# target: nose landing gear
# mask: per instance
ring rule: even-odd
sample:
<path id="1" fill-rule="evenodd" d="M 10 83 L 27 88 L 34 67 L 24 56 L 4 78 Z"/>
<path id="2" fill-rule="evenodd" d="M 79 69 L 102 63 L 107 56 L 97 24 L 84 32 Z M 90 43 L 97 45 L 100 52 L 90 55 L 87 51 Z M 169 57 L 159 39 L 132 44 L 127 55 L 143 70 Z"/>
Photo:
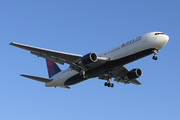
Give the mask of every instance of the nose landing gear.
<path id="1" fill-rule="evenodd" d="M 154 55 L 152 58 L 153 60 L 157 60 L 158 58 L 156 55 L 158 54 L 159 50 L 155 50 L 153 51 Z"/>
<path id="2" fill-rule="evenodd" d="M 153 58 L 153 60 L 157 60 L 158 59 L 156 55 L 154 55 Z"/>

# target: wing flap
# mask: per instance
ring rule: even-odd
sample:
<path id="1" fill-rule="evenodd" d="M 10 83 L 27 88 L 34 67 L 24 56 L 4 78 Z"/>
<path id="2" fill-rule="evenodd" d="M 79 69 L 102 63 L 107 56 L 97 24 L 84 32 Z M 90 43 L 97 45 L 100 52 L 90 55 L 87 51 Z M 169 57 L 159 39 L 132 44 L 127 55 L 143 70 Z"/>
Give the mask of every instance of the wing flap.
<path id="1" fill-rule="evenodd" d="M 141 85 L 141 84 L 137 79 L 133 79 L 128 81 L 123 79 L 115 78 L 114 81 L 115 81 L 127 84 L 131 83 L 137 85 Z"/>
<path id="2" fill-rule="evenodd" d="M 31 79 L 41 82 L 47 83 L 52 81 L 54 79 L 50 79 L 41 77 L 34 76 L 22 74 L 19 76 L 21 76 Z"/>
<path id="3" fill-rule="evenodd" d="M 42 54 L 37 52 L 31 51 L 31 54 L 35 55 L 39 57 L 40 57 L 53 61 L 61 64 L 64 65 L 64 63 L 71 63 L 66 61 L 67 60 L 60 59 L 56 57 L 49 56 L 45 54 Z"/>
<path id="4" fill-rule="evenodd" d="M 136 79 L 132 79 L 134 80 L 130 80 L 131 83 L 137 85 L 141 85 L 141 83 Z"/>

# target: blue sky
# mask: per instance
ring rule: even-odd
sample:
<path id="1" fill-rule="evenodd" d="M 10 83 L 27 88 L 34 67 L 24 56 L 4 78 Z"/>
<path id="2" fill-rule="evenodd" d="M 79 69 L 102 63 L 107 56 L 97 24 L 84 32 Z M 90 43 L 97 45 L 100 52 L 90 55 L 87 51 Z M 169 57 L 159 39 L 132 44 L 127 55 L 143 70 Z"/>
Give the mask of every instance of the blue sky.
<path id="1" fill-rule="evenodd" d="M 116 0 L 112 1 L 106 0 L 97 0 L 85 1 L 81 0 L 73 1 L 68 0 L 64 1 L 52 0 L 31 0 L 27 1 L 19 0 L 13 1 L 8 0 L 0 2 L 0 31 L 1 73 L 0 102 L 0 120 L 13 120 L 17 119 L 21 120 L 44 119 L 42 120 L 57 119 L 77 120 L 82 119 L 91 120 L 112 119 L 116 120 L 123 119 L 130 120 L 134 119 L 143 120 L 170 120 L 180 120 L 180 75 L 179 70 L 180 66 L 179 61 L 179 41 L 180 15 L 179 0 L 170 1 L 166 0 L 137 1 L 131 0 Z M 141 86 L 131 85 L 126 85 L 114 82 L 115 86 L 113 89 L 103 86 L 105 81 L 97 79 L 91 79 L 73 86 L 68 90 L 60 88 L 48 88 L 42 83 L 18 76 L 22 73 L 45 77 L 48 77 L 45 61 L 43 58 L 38 58 L 27 51 L 9 45 L 10 42 L 16 42 L 55 50 L 83 55 L 90 52 L 95 52 L 98 54 L 139 36 L 152 31 L 161 31 L 170 36 L 168 44 L 159 52 L 157 61 L 152 61 L 152 55 L 134 62 L 125 66 L 129 69 L 140 68 L 143 70 L 143 76 L 138 80 L 142 82 Z M 61 69 L 65 69 L 69 65 L 59 65 Z"/>

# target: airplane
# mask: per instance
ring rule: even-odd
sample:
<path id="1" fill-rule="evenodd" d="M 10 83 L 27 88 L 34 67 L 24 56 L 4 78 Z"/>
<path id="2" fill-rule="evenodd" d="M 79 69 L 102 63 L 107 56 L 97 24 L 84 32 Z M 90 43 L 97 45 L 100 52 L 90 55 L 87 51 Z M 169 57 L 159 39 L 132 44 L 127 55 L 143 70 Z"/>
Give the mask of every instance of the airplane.
<path id="1" fill-rule="evenodd" d="M 143 72 L 140 68 L 136 68 L 129 70 L 124 66 L 127 64 L 147 56 L 153 54 L 153 60 L 157 60 L 157 55 L 162 48 L 166 45 L 169 40 L 169 36 L 161 32 L 150 32 L 122 44 L 116 47 L 97 55 L 95 52 L 91 52 L 85 55 L 74 54 L 63 52 L 46 49 L 22 44 L 13 42 L 10 43 L 10 45 L 24 49 L 30 51 L 30 53 L 39 57 L 45 58 L 46 60 L 48 70 L 49 78 L 46 78 L 29 75 L 21 74 L 21 76 L 28 78 L 45 83 L 45 87 L 60 87 L 70 89 L 70 86 L 74 85 L 78 83 L 89 79 L 99 77 L 97 78 L 108 81 L 104 83 L 104 86 L 110 87 L 114 87 L 114 84 L 112 82 L 112 77 L 116 82 L 120 82 L 125 84 L 129 84 L 131 83 L 137 85 L 141 85 L 137 78 L 141 77 Z M 64 63 L 69 64 L 69 68 L 62 70 L 58 67 L 56 63 L 64 65 Z"/>

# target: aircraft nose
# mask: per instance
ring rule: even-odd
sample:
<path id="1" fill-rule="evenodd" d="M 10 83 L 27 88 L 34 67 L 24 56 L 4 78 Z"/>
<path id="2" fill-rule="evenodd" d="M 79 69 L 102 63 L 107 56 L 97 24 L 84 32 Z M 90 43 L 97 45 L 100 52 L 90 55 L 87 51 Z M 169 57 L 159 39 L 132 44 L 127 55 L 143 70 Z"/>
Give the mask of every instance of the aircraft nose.
<path id="1" fill-rule="evenodd" d="M 169 36 L 167 35 L 164 36 L 164 41 L 167 43 L 169 40 Z"/>
<path id="2" fill-rule="evenodd" d="M 164 35 L 162 36 L 161 37 L 161 48 L 165 46 L 169 40 L 169 36 L 168 35 Z"/>
<path id="3" fill-rule="evenodd" d="M 160 50 L 161 49 L 166 45 L 169 40 L 169 36 L 164 34 L 162 35 L 157 35 L 156 40 L 154 41 L 156 48 Z"/>

